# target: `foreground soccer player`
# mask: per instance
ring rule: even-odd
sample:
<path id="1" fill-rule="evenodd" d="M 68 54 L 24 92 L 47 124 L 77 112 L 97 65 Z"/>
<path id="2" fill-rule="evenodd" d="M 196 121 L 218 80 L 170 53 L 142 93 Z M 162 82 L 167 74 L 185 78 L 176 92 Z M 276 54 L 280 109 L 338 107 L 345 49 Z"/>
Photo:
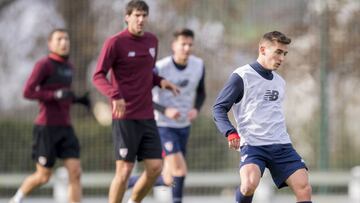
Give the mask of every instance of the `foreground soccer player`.
<path id="1" fill-rule="evenodd" d="M 309 183 L 307 169 L 305 163 L 292 146 L 291 141 L 286 129 L 285 119 L 283 113 L 282 104 L 285 93 L 285 82 L 281 76 L 274 72 L 279 68 L 284 61 L 288 51 L 288 46 L 292 40 L 279 31 L 274 31 L 265 34 L 260 41 L 258 50 L 259 54 L 258 59 L 254 63 L 245 65 L 235 70 L 219 94 L 213 107 L 213 114 L 216 125 L 220 132 L 227 137 L 229 148 L 236 150 L 240 149 L 241 156 L 240 165 L 240 173 L 241 185 L 236 191 L 236 203 L 248 203 L 252 202 L 253 195 L 258 185 L 265 168 L 268 168 L 272 176 L 274 182 L 278 188 L 289 186 L 293 191 L 296 197 L 297 203 L 311 203 L 311 187 Z M 227 113 L 232 107 L 237 126 L 237 131 L 228 119 Z"/>
<path id="2" fill-rule="evenodd" d="M 125 19 L 127 24 L 127 28 L 121 32 L 107 39 L 101 52 L 98 61 L 97 67 L 93 77 L 93 83 L 99 91 L 110 99 L 112 105 L 113 121 L 112 125 L 116 162 L 116 171 L 109 190 L 109 203 L 115 203 L 122 202 L 123 196 L 127 186 L 127 182 L 134 166 L 135 158 L 139 161 L 144 160 L 144 171 L 135 185 L 128 203 L 139 203 L 151 189 L 157 177 L 160 175 L 162 168 L 161 144 L 160 139 L 154 118 L 151 88 L 157 85 L 164 89 L 169 89 L 176 95 L 178 91 L 177 87 L 173 84 L 153 73 L 153 69 L 155 65 L 158 48 L 158 40 L 154 35 L 148 32 L 144 32 L 144 27 L 147 21 L 149 10 L 148 6 L 144 1 L 132 0 L 126 5 L 126 14 Z M 108 71 L 111 70 L 111 82 L 106 78 Z"/>
<path id="3" fill-rule="evenodd" d="M 50 34 L 48 40 L 48 46 L 50 54 L 37 62 L 24 88 L 24 97 L 33 100 L 39 100 L 40 112 L 36 119 L 33 134 L 33 149 L 32 156 L 36 162 L 36 172 L 27 177 L 15 195 L 9 203 L 21 203 L 23 198 L 36 188 L 48 182 L 52 173 L 52 169 L 57 158 L 63 159 L 64 165 L 68 171 L 69 177 L 69 203 L 75 203 L 80 202 L 82 194 L 82 190 L 80 182 L 81 168 L 79 157 L 80 153 L 80 149 L 78 140 L 75 134 L 70 121 L 70 108 L 72 103 L 79 102 L 89 107 L 89 102 L 86 97 L 80 98 L 76 98 L 74 94 L 71 90 L 71 86 L 73 73 L 73 68 L 68 60 L 70 48 L 70 43 L 68 33 L 65 29 L 55 29 Z"/>

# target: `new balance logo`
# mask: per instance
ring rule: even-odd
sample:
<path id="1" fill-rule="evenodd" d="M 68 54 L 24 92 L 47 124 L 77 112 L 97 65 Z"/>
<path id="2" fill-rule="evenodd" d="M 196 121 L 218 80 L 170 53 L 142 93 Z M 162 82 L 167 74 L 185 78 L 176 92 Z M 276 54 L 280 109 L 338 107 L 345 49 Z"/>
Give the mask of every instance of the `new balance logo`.
<path id="1" fill-rule="evenodd" d="M 136 54 L 135 51 L 132 51 L 128 52 L 128 57 L 135 57 Z"/>
<path id="2" fill-rule="evenodd" d="M 267 101 L 276 101 L 278 99 L 279 93 L 278 91 L 274 90 L 266 90 L 266 92 L 264 96 L 264 100 Z"/>

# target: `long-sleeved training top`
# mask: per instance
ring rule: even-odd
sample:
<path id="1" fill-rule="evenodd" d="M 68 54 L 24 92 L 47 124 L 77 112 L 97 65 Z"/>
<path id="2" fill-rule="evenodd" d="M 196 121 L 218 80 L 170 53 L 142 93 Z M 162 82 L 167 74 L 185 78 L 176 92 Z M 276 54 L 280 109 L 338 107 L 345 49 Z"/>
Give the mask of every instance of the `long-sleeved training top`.
<path id="1" fill-rule="evenodd" d="M 156 85 L 160 85 L 161 78 L 153 72 L 157 56 L 158 42 L 157 38 L 152 34 L 146 31 L 143 36 L 134 36 L 126 29 L 107 39 L 105 42 L 99 57 L 96 70 L 93 76 L 93 83 L 97 89 L 111 100 L 123 98 L 126 103 L 126 110 L 125 115 L 120 119 L 149 119 L 154 118 L 151 89 Z M 109 81 L 106 76 L 110 70 L 111 72 L 111 77 Z"/>

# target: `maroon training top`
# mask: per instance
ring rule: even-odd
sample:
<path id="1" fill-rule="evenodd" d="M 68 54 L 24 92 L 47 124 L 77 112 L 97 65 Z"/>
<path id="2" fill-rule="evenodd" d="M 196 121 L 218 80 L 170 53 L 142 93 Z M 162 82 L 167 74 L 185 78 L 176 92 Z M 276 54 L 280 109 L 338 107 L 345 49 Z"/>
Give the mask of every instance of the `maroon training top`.
<path id="1" fill-rule="evenodd" d="M 24 97 L 28 99 L 34 100 L 38 100 L 40 109 L 37 117 L 34 124 L 40 125 L 63 126 L 70 126 L 70 116 L 69 114 L 72 101 L 70 100 L 64 100 L 60 101 L 54 99 L 54 91 L 61 89 L 70 89 L 72 80 L 73 72 L 73 67 L 68 61 L 61 57 L 57 55 L 53 54 L 49 54 L 48 56 L 41 59 L 37 62 L 29 78 L 26 83 L 23 93 Z"/>
<path id="2" fill-rule="evenodd" d="M 146 32 L 140 37 L 132 35 L 127 28 L 121 32 L 107 39 L 105 42 L 99 57 L 97 66 L 93 78 L 93 82 L 96 88 L 111 100 L 123 98 L 126 103 L 126 110 L 125 115 L 120 119 L 149 119 L 154 118 L 152 99 L 152 89 L 154 85 L 159 85 L 162 78 L 156 75 L 153 71 L 156 61 L 158 45 L 158 40 L 153 34 Z M 105 77 L 111 69 L 111 76 L 110 81 Z"/>

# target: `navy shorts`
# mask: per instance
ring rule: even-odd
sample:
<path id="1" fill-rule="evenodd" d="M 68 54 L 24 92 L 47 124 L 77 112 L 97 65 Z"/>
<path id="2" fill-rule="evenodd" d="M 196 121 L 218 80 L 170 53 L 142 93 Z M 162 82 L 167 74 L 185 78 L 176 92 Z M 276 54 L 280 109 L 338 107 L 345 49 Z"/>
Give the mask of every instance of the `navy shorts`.
<path id="1" fill-rule="evenodd" d="M 277 187 L 280 188 L 287 186 L 285 182 L 288 178 L 291 175 L 297 170 L 303 168 L 307 169 L 307 168 L 303 160 L 295 150 L 291 144 L 276 144 L 272 145 L 256 146 L 245 145 L 241 147 L 241 152 L 240 168 L 245 165 L 252 163 L 258 165 L 261 171 L 261 176 L 264 173 L 265 167 L 269 169 L 273 180 Z"/>
<path id="2" fill-rule="evenodd" d="M 159 135 L 155 120 L 153 119 L 147 119 L 145 120 L 113 120 L 112 127 L 113 140 L 114 144 L 115 156 L 116 160 L 124 160 L 130 162 L 135 162 L 136 157 L 138 161 L 142 161 L 144 159 L 162 159 L 161 152 L 162 154 L 161 144 Z"/>
<path id="3" fill-rule="evenodd" d="M 33 135 L 32 156 L 33 160 L 43 166 L 49 168 L 53 167 L 56 161 L 56 158 L 66 159 L 69 158 L 79 158 L 80 154 L 80 149 L 79 142 L 71 126 L 45 126 L 35 125 L 33 129 Z"/>
<path id="4" fill-rule="evenodd" d="M 163 149 L 166 155 L 173 154 L 181 151 L 184 157 L 186 154 L 186 147 L 188 140 L 190 132 L 190 127 L 178 128 L 163 127 L 159 127 L 159 132 L 162 144 Z"/>

